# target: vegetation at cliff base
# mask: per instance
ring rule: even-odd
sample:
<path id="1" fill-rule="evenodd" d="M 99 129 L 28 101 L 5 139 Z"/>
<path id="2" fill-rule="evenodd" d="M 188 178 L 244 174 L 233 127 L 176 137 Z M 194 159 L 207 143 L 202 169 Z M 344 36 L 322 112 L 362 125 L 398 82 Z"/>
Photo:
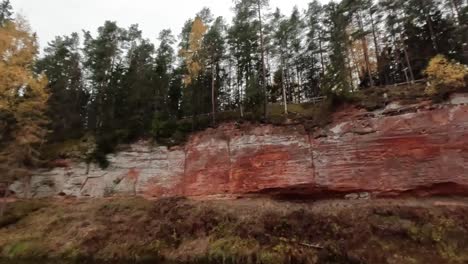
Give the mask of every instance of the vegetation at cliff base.
<path id="1" fill-rule="evenodd" d="M 153 202 L 142 199 L 114 199 L 110 200 L 75 200 L 28 202 L 23 201 L 9 204 L 9 214 L 4 218 L 0 218 L 0 258 L 6 263 L 19 263 L 23 260 L 33 259 L 35 263 L 111 263 L 204 263 L 258 264 L 367 263 L 466 263 L 468 256 L 466 249 L 468 242 L 468 215 L 466 201 L 446 199 L 442 200 L 344 201 L 327 201 L 315 203 L 285 202 L 266 200 L 247 200 L 198 202 L 179 199 L 170 199 Z"/>

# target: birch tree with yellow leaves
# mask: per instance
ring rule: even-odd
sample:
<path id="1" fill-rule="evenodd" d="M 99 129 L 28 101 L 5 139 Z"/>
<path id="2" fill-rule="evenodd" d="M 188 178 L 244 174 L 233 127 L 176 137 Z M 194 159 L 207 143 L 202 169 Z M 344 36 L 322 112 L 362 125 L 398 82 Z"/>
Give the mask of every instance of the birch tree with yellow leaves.
<path id="1" fill-rule="evenodd" d="M 185 86 L 188 86 L 192 84 L 196 81 L 200 74 L 203 68 L 202 67 L 203 65 L 201 53 L 203 42 L 203 38 L 207 30 L 207 28 L 200 17 L 196 17 L 193 23 L 192 28 L 190 35 L 189 42 L 189 50 L 181 50 L 182 56 L 184 57 L 187 68 L 188 73 L 184 79 Z"/>
<path id="2" fill-rule="evenodd" d="M 200 99 L 196 90 L 199 83 L 199 79 L 204 68 L 203 55 L 202 57 L 203 40 L 205 35 L 207 31 L 207 28 L 203 22 L 202 18 L 197 16 L 192 24 L 192 28 L 190 33 L 188 45 L 188 49 L 181 49 L 180 54 L 184 60 L 186 68 L 187 73 L 184 79 L 184 84 L 187 89 L 192 89 L 191 93 L 192 95 L 192 102 L 193 116 L 196 117 L 198 113 L 198 105 L 201 104 Z"/>
<path id="3" fill-rule="evenodd" d="M 0 182 L 9 183 L 14 180 L 29 177 L 29 170 L 37 166 L 40 162 L 40 147 L 44 143 L 47 132 L 47 122 L 46 111 L 48 98 L 47 85 L 47 78 L 42 75 L 38 75 L 33 72 L 33 68 L 37 55 L 37 45 L 36 38 L 31 32 L 26 21 L 20 17 L 15 19 L 7 21 L 0 26 L 0 113 L 2 117 L 0 127 L 3 131 L 0 131 Z"/>

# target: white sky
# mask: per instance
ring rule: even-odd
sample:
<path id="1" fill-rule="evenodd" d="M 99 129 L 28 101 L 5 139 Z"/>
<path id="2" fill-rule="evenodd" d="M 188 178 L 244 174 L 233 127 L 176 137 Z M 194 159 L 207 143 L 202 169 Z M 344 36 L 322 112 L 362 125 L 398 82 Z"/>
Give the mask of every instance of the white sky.
<path id="1" fill-rule="evenodd" d="M 11 0 L 15 12 L 24 15 L 30 22 L 32 28 L 38 35 L 42 50 L 56 35 L 67 35 L 73 32 L 80 32 L 84 29 L 93 33 L 107 20 L 116 21 L 120 27 L 127 27 L 132 24 L 139 24 L 144 36 L 155 42 L 159 32 L 164 29 L 168 28 L 172 29 L 174 35 L 178 36 L 185 21 L 193 16 L 204 7 L 209 7 L 215 16 L 224 16 L 227 21 L 231 22 L 232 12 L 232 0 Z M 289 13 L 295 4 L 301 9 L 305 9 L 311 0 L 270 0 L 270 8 L 279 7 L 283 13 Z"/>

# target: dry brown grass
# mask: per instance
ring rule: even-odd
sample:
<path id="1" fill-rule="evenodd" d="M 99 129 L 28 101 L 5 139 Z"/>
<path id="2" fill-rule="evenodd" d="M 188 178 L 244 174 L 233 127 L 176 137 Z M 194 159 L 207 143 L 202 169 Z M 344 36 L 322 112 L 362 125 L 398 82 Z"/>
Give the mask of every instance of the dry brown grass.
<path id="1" fill-rule="evenodd" d="M 229 201 L 198 202 L 181 199 L 170 199 L 151 202 L 141 199 L 111 199 L 113 200 L 51 201 L 32 206 L 25 202 L 10 203 L 9 212 L 16 211 L 17 219 L 5 224 L 0 228 L 0 253 L 2 257 L 16 260 L 26 258 L 50 258 L 71 261 L 89 258 L 104 260 L 127 260 L 136 261 L 165 259 L 177 263 L 263 263 L 267 264 L 296 263 L 466 263 L 468 259 L 468 202 L 464 200 L 346 201 L 298 202 L 294 203 L 260 199 Z"/>

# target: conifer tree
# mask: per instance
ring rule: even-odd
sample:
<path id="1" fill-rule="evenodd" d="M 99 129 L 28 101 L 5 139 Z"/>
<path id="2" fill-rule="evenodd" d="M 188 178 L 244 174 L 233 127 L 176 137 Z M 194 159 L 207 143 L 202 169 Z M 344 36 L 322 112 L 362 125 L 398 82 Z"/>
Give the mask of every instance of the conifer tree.
<path id="1" fill-rule="evenodd" d="M 175 54 L 174 50 L 172 46 L 175 42 L 175 39 L 173 35 L 171 30 L 167 29 L 160 32 L 158 39 L 160 44 L 156 51 L 155 72 L 154 85 L 156 92 L 155 105 L 156 103 L 156 111 L 164 114 L 165 116 L 167 113 L 167 101 L 166 101 L 169 90 L 174 59 Z"/>
<path id="2" fill-rule="evenodd" d="M 347 30 L 351 20 L 350 7 L 347 2 L 336 3 L 332 2 L 324 7 L 325 16 L 324 20 L 324 24 L 326 28 L 326 37 L 328 42 L 329 64 L 327 69 L 326 78 L 324 85 L 326 91 L 333 94 L 342 95 L 349 93 L 352 89 L 352 81 L 350 73 L 348 50 L 350 42 L 349 36 Z"/>
<path id="3" fill-rule="evenodd" d="M 149 131 L 154 115 L 156 107 L 156 90 L 154 86 L 156 76 L 154 68 L 154 60 L 153 58 L 155 50 L 154 45 L 148 40 L 144 40 L 140 39 L 133 49 L 128 53 L 128 67 L 125 72 L 123 93 L 119 94 L 124 98 L 117 98 L 117 101 L 123 102 L 117 109 L 122 120 L 121 124 L 122 128 L 128 131 L 128 135 L 130 139 L 137 138 L 145 134 Z"/>
<path id="4" fill-rule="evenodd" d="M 70 36 L 58 37 L 45 48 L 45 55 L 37 62 L 36 71 L 47 75 L 49 82 L 49 90 L 51 94 L 49 101 L 48 100 L 49 108 L 48 115 L 50 116 L 52 133 L 50 135 L 50 140 L 59 142 L 71 138 L 78 138 L 83 135 L 85 127 L 86 117 L 86 108 L 88 101 L 89 94 L 85 89 L 84 84 L 79 46 L 79 39 L 78 34 L 74 33 Z"/>
<path id="5" fill-rule="evenodd" d="M 0 26 L 4 26 L 5 23 L 12 20 L 13 10 L 12 12 L 12 7 L 10 1 L 11 0 L 2 0 L 2 1 L 0 4 Z"/>
<path id="6" fill-rule="evenodd" d="M 220 73 L 221 63 L 224 58 L 225 48 L 224 36 L 223 33 L 225 29 L 224 21 L 222 17 L 218 17 L 210 28 L 207 32 L 204 40 L 203 47 L 208 66 L 210 69 L 211 88 L 212 120 L 214 126 L 216 122 L 217 97 L 219 92 L 220 86 Z"/>
<path id="7" fill-rule="evenodd" d="M 311 98 L 317 96 L 321 93 L 320 88 L 322 79 L 325 72 L 325 60 L 324 55 L 325 51 L 323 48 L 325 40 L 324 39 L 324 33 L 322 23 L 322 12 L 323 8 L 317 0 L 315 0 L 309 4 L 304 23 L 305 24 L 306 38 L 304 50 L 302 55 L 303 61 L 303 65 L 306 77 L 305 80 L 305 87 L 304 91 L 306 98 Z"/>

